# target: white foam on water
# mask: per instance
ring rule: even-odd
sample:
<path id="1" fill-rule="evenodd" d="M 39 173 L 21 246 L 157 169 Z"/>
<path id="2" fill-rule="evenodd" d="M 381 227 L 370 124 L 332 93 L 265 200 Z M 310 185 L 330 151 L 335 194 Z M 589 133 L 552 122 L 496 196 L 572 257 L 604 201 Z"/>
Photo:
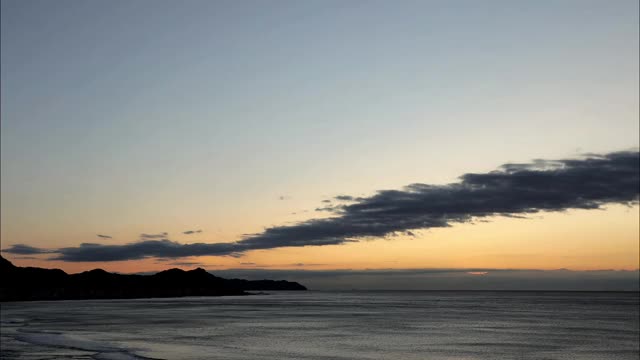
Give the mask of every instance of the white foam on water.
<path id="1" fill-rule="evenodd" d="M 59 333 L 29 333 L 23 332 L 15 336 L 15 339 L 20 341 L 38 345 L 78 350 L 97 353 L 93 357 L 100 360 L 132 360 L 151 359 L 146 357 L 136 355 L 124 349 L 105 342 L 100 342 L 75 336 Z"/>
<path id="2" fill-rule="evenodd" d="M 21 341 L 39 345 L 59 347 L 97 352 L 104 352 L 117 351 L 121 350 L 103 343 L 90 340 L 58 333 L 23 333 L 16 336 L 16 339 Z"/>

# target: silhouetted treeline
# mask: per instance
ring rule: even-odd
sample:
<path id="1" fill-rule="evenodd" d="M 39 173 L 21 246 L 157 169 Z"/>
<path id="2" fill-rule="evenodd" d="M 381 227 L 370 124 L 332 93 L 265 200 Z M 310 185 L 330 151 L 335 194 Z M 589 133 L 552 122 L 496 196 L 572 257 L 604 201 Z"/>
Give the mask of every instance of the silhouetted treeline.
<path id="1" fill-rule="evenodd" d="M 296 282 L 265 280 L 252 281 L 239 279 L 226 279 L 215 276 L 200 268 L 189 271 L 174 268 L 151 275 L 126 275 L 107 272 L 101 269 L 97 269 L 76 274 L 68 274 L 59 269 L 48 269 L 32 267 L 16 267 L 9 261 L 0 256 L 0 301 L 58 300 L 67 299 L 147 298 L 157 297 L 204 296 L 247 295 L 247 290 L 307 290 L 304 286 Z"/>

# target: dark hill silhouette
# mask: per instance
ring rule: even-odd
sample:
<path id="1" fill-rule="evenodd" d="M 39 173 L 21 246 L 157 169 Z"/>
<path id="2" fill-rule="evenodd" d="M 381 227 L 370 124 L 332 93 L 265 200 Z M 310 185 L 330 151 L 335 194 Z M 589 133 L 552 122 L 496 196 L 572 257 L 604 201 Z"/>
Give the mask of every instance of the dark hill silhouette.
<path id="1" fill-rule="evenodd" d="M 96 269 L 76 274 L 68 274 L 59 269 L 47 269 L 31 267 L 17 267 L 0 255 L 0 301 L 58 300 L 67 299 L 149 298 L 156 297 L 204 296 L 247 295 L 247 290 L 307 290 L 304 286 L 296 282 L 265 280 L 250 281 L 239 279 L 226 279 L 215 276 L 201 268 L 188 271 L 175 268 L 159 272 L 152 275 L 127 275 L 111 273 L 101 269 Z"/>

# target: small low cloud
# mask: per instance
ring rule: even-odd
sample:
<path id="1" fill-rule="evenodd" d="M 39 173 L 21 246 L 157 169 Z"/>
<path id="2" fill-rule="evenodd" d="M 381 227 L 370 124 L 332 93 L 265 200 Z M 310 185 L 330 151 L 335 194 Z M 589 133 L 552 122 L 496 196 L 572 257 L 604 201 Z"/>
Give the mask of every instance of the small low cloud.
<path id="1" fill-rule="evenodd" d="M 352 201 L 356 200 L 356 198 L 352 196 L 346 195 L 337 195 L 339 196 L 335 196 L 334 199 L 340 201 Z"/>
<path id="2" fill-rule="evenodd" d="M 183 234 L 188 235 L 196 234 L 204 232 L 203 231 L 199 229 L 197 230 L 188 230 L 183 232 Z"/>
<path id="3" fill-rule="evenodd" d="M 97 237 L 105 239 L 112 239 L 112 236 L 100 234 L 97 234 Z"/>
<path id="4" fill-rule="evenodd" d="M 166 232 L 161 232 L 163 233 L 153 234 L 149 234 L 143 233 L 139 236 L 141 240 L 148 240 L 161 239 L 165 239 L 168 237 L 168 233 Z"/>
<path id="5" fill-rule="evenodd" d="M 336 207 L 332 206 L 326 206 L 324 207 L 319 207 L 315 209 L 315 211 L 320 212 L 324 211 L 329 212 L 334 212 L 336 211 Z"/>

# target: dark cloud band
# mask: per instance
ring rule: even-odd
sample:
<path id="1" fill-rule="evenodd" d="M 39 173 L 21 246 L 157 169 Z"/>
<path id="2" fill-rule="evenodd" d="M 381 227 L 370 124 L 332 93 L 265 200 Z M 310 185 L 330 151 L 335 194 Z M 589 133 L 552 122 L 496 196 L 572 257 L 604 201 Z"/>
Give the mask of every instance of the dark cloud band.
<path id="1" fill-rule="evenodd" d="M 539 160 L 525 164 L 507 164 L 490 173 L 461 175 L 460 182 L 444 185 L 412 184 L 401 190 L 383 190 L 370 197 L 357 197 L 340 196 L 337 200 L 350 200 L 349 204 L 340 204 L 326 209 L 335 213 L 336 217 L 310 220 L 293 225 L 267 228 L 264 232 L 245 236 L 242 240 L 231 243 L 215 243 L 181 244 L 165 239 L 155 239 L 150 236 L 141 236 L 142 241 L 123 245 L 82 244 L 78 247 L 61 248 L 53 251 L 58 254 L 55 259 L 67 261 L 110 261 L 160 257 L 171 258 L 206 255 L 226 255 L 237 256 L 247 251 L 285 247 L 335 245 L 370 237 L 379 237 L 419 229 L 442 227 L 490 216 L 518 216 L 545 211 L 559 211 L 571 209 L 597 209 L 606 204 L 638 204 L 640 177 L 640 158 L 637 150 L 590 156 L 582 159 L 558 160 Z M 3 251 L 24 254 L 32 253 L 17 252 L 22 245 L 15 245 Z"/>
<path id="2" fill-rule="evenodd" d="M 9 253 L 21 255 L 33 255 L 40 254 L 57 253 L 57 250 L 44 249 L 38 248 L 23 244 L 17 244 L 12 246 L 8 249 L 3 249 L 2 251 Z"/>

